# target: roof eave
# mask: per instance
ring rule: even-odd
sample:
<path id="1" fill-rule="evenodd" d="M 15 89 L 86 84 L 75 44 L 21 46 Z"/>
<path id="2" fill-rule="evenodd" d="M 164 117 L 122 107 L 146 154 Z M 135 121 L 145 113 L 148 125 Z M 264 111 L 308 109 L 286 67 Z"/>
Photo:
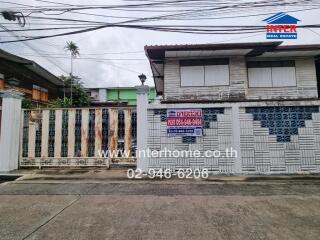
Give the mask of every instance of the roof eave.
<path id="1" fill-rule="evenodd" d="M 7 59 L 5 60 L 21 64 L 27 68 L 31 71 L 45 79 L 54 84 L 59 86 L 63 86 L 63 83 L 61 79 L 57 77 L 41 66 L 35 62 L 31 60 L 23 58 L 19 56 L 12 54 L 1 49 L 0 50 L 0 59 L 2 53 L 2 58 Z"/>
<path id="2" fill-rule="evenodd" d="M 282 41 L 277 41 L 273 42 L 269 42 L 247 43 L 240 43 L 218 44 L 202 44 L 180 45 L 171 45 L 149 46 L 145 46 L 144 49 L 147 56 L 149 60 L 163 60 L 165 57 L 165 52 L 168 51 L 184 51 L 207 50 L 221 50 L 244 49 L 259 49 L 259 53 L 262 49 L 266 49 L 268 50 L 273 49 L 277 47 L 283 43 Z"/>
<path id="3" fill-rule="evenodd" d="M 29 64 L 25 64 L 26 67 L 33 72 L 38 75 L 50 82 L 58 86 L 63 86 L 63 81 L 59 78 L 54 75 L 50 72 L 35 62 L 34 61 L 30 61 L 33 63 Z"/>

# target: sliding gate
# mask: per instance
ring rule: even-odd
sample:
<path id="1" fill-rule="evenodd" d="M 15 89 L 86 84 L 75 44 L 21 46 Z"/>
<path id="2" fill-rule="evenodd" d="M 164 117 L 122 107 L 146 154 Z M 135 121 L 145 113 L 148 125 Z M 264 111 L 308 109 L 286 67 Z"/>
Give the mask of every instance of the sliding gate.
<path id="1" fill-rule="evenodd" d="M 134 154 L 136 146 L 136 111 L 132 108 L 82 108 L 80 109 L 52 109 L 30 110 L 22 110 L 22 118 L 20 150 L 20 167 L 51 166 L 102 166 L 109 167 L 110 164 L 135 164 L 135 158 Z"/>

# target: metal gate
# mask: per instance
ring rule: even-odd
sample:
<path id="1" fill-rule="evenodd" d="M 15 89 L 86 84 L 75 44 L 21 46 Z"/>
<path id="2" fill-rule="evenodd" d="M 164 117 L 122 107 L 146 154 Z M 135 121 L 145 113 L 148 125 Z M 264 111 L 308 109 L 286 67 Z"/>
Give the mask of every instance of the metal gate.
<path id="1" fill-rule="evenodd" d="M 109 167 L 110 164 L 135 164 L 136 133 L 136 110 L 133 108 L 82 108 L 74 109 L 50 109 L 28 110 L 22 110 L 22 116 L 20 148 L 20 167 L 51 166 L 102 166 Z"/>

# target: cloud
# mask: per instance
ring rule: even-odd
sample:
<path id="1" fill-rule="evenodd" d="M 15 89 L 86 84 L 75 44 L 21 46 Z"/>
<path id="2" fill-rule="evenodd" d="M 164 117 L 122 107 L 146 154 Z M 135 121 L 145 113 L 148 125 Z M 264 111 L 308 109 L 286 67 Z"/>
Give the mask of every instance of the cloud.
<path id="1" fill-rule="evenodd" d="M 54 74 L 59 75 L 68 73 L 70 70 L 70 59 L 64 59 L 45 57 L 36 57 L 43 52 L 63 54 L 58 56 L 63 56 L 68 57 L 68 53 L 63 49 L 66 41 L 74 41 L 80 48 L 80 57 L 101 58 L 111 59 L 115 58 L 138 59 L 145 59 L 145 61 L 106 61 L 76 59 L 74 65 L 74 74 L 81 77 L 86 86 L 91 87 L 132 86 L 139 84 L 138 75 L 144 72 L 148 77 L 147 84 L 153 85 L 153 81 L 149 63 L 143 51 L 144 45 L 210 43 L 227 42 L 266 41 L 264 33 L 260 34 L 232 35 L 202 35 L 169 33 L 139 30 L 119 28 L 106 28 L 98 31 L 76 35 L 32 41 L 27 43 L 3 44 L 1 47 L 5 50 L 15 53 L 34 53 L 33 56 L 27 55 L 21 55 L 27 58 L 34 60 Z M 174 23 L 187 25 L 199 23 L 199 22 L 214 25 L 230 25 L 234 24 L 253 25 L 261 25 L 263 19 L 267 16 L 255 16 L 257 17 L 228 19 L 205 21 L 175 21 Z M 320 38 L 316 33 L 307 29 L 305 30 L 299 30 L 299 39 L 296 41 L 286 41 L 285 44 L 303 44 L 320 43 Z M 293 15 L 302 20 L 301 24 L 318 24 L 319 8 L 311 11 L 293 13 Z M 84 19 L 94 21 L 112 21 L 107 17 L 87 16 L 69 13 L 58 16 L 71 18 Z M 140 13 L 120 12 L 115 11 L 108 14 L 120 17 L 132 16 L 139 17 L 144 16 L 143 12 Z M 88 53 L 94 54 L 122 52 L 135 52 L 141 51 L 138 53 L 95 55 L 84 55 Z M 287 11 L 292 9 L 288 7 L 285 9 L 278 8 L 274 9 L 269 8 L 268 11 L 274 12 L 281 11 Z M 48 5 L 48 3 L 41 3 L 31 0 L 27 4 L 37 6 L 42 5 Z M 106 11 L 100 10 L 85 11 L 94 14 L 106 14 Z M 29 27 L 33 27 L 32 23 L 42 23 L 46 20 L 32 20 Z M 74 4 L 79 4 L 77 0 L 68 0 L 63 3 Z M 110 0 L 107 4 L 123 3 L 123 1 Z M 18 6 L 1 4 L 9 9 Z M 95 4 L 106 4 L 106 1 L 95 1 Z M 23 0 L 18 0 L 14 3 L 26 4 Z M 260 13 L 251 9 L 250 14 Z M 168 21 L 163 21 L 164 24 L 173 23 Z M 235 12 L 236 16 L 237 15 L 246 13 Z M 221 12 L 218 16 L 225 16 Z M 48 34 L 48 32 L 41 32 L 41 34 Z M 33 51 L 30 46 L 38 51 Z"/>

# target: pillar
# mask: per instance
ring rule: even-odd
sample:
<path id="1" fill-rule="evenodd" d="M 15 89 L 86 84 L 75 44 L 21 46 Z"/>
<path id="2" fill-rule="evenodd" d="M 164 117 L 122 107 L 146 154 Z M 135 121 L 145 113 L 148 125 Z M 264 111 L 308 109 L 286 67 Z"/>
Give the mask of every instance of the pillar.
<path id="1" fill-rule="evenodd" d="M 21 101 L 22 97 L 21 94 L 13 92 L 0 92 L 0 98 L 2 98 L 1 126 L 0 139 L 0 171 L 9 171 L 14 170 L 18 168 L 19 156 L 19 147 L 21 116 Z"/>
<path id="2" fill-rule="evenodd" d="M 147 172 L 148 166 L 148 158 L 144 155 L 146 154 L 139 154 L 139 152 L 148 150 L 147 149 L 148 125 L 147 116 L 148 101 L 148 97 L 149 87 L 145 85 L 140 85 L 142 86 L 136 86 L 137 94 L 137 168 L 141 169 L 143 172 Z"/>

